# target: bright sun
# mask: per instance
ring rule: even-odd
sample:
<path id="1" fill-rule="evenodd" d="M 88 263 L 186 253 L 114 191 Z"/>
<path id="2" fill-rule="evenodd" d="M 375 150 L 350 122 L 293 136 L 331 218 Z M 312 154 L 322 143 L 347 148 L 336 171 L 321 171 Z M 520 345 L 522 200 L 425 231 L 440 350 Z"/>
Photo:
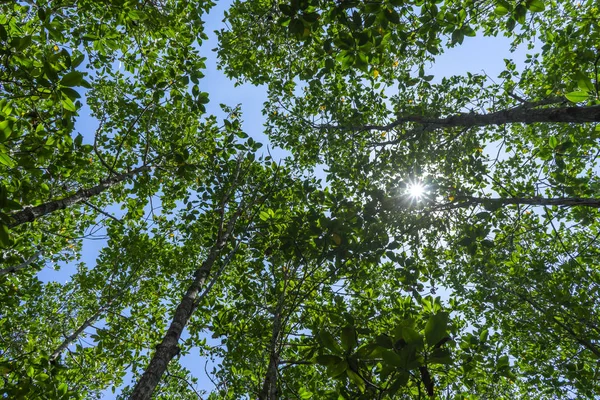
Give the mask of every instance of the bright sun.
<path id="1" fill-rule="evenodd" d="M 425 189 L 425 187 L 420 183 L 411 183 L 407 188 L 407 194 L 413 198 L 417 199 L 423 196 Z"/>

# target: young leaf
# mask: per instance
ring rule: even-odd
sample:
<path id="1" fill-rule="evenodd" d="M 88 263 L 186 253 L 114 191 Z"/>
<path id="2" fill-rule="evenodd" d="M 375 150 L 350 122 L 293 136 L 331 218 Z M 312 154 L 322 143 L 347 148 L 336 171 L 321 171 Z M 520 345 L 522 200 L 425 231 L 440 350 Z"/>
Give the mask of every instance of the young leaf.
<path id="1" fill-rule="evenodd" d="M 575 91 L 573 92 L 568 93 L 564 96 L 570 101 L 576 103 L 586 101 L 589 97 L 589 93 L 586 91 Z"/>
<path id="2" fill-rule="evenodd" d="M 63 76 L 63 77 L 60 82 L 61 85 L 69 87 L 78 86 L 81 82 L 83 78 L 83 74 L 81 72 L 77 71 L 72 71 Z"/>
<path id="3" fill-rule="evenodd" d="M 526 5 L 527 9 L 532 12 L 541 12 L 545 10 L 545 6 L 543 0 L 527 0 Z"/>

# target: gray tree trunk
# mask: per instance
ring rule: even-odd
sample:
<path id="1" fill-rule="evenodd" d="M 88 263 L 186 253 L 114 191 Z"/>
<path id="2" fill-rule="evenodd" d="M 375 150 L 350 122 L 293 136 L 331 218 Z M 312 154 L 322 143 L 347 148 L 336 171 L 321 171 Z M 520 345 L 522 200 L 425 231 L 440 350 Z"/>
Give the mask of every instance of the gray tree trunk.
<path id="1" fill-rule="evenodd" d="M 284 288 L 278 300 L 278 303 L 274 312 L 272 334 L 269 346 L 269 362 L 263 383 L 262 389 L 258 397 L 258 400 L 277 400 L 278 398 L 277 386 L 278 370 L 280 356 L 278 347 L 281 336 L 282 324 L 282 315 L 287 285 L 284 285 Z"/>
<path id="2" fill-rule="evenodd" d="M 220 232 L 215 244 L 211 249 L 207 257 L 200 267 L 195 271 L 193 280 L 176 309 L 171 323 L 161 343 L 156 347 L 156 351 L 145 371 L 137 383 L 130 397 L 131 400 L 148 400 L 151 396 L 167 368 L 168 364 L 179 352 L 178 342 L 184 329 L 196 308 L 199 301 L 199 295 L 216 261 L 229 239 L 239 217 L 243 210 L 241 205 L 237 211 L 230 219 L 224 232 Z"/>

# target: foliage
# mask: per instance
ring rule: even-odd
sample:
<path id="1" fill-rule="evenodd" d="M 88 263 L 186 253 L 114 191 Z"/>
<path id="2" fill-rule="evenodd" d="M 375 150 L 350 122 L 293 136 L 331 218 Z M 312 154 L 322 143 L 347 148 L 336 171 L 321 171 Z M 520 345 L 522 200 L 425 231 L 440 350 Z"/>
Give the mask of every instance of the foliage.
<path id="1" fill-rule="evenodd" d="M 11 398 L 96 398 L 113 390 L 122 398 L 254 398 L 349 399 L 438 398 L 594 398 L 599 388 L 600 332 L 598 318 L 598 199 L 600 12 L 594 1 L 533 0 L 279 1 L 234 1 L 225 14 L 226 25 L 217 33 L 219 65 L 233 80 L 266 86 L 265 129 L 271 143 L 290 151 L 291 158 L 274 161 L 242 128 L 241 107 L 222 106 L 220 116 L 206 115 L 209 93 L 202 91 L 204 22 L 213 2 L 112 0 L 98 1 L 53 0 L 0 3 L 0 175 L 0 339 L 0 395 Z M 508 58 L 498 78 L 468 71 L 462 76 L 433 77 L 427 67 L 450 48 L 462 45 L 476 35 L 508 37 L 513 48 L 528 52 L 523 69 Z M 64 269 L 67 282 L 43 282 L 38 274 L 45 267 Z M 81 253 L 96 235 L 104 239 L 95 263 Z M 96 127 L 79 127 L 88 109 Z M 416 197 L 408 188 L 421 185 L 424 194 Z M 324 183 L 313 171 L 324 168 Z"/>

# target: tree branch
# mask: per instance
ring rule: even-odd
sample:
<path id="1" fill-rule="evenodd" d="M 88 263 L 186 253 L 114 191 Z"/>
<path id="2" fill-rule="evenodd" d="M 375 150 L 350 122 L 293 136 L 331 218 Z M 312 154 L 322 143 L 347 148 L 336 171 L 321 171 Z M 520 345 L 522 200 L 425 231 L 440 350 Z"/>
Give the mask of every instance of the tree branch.
<path id="1" fill-rule="evenodd" d="M 571 207 L 580 206 L 595 208 L 600 208 L 600 199 L 590 198 L 524 198 L 520 197 L 504 198 L 483 198 L 471 196 L 457 196 L 452 202 L 443 204 L 435 208 L 441 210 L 447 210 L 467 207 L 471 205 L 495 205 L 499 206 L 512 205 L 555 206 Z"/>
<path id="2" fill-rule="evenodd" d="M 536 123 L 580 123 L 600 122 L 600 105 L 577 107 L 556 107 L 535 109 L 537 106 L 556 103 L 554 99 L 535 102 L 530 102 L 515 108 L 502 110 L 486 114 L 466 113 L 460 113 L 440 118 L 416 115 L 399 116 L 395 121 L 385 125 L 371 125 L 349 126 L 324 124 L 316 127 L 320 129 L 328 129 L 366 131 L 370 130 L 386 132 L 391 131 L 406 123 L 418 124 L 419 126 L 400 138 L 391 141 L 371 143 L 375 146 L 379 146 L 395 144 L 421 133 L 429 132 L 439 128 L 469 127 L 478 127 L 519 123 L 529 124 Z"/>
<path id="3" fill-rule="evenodd" d="M 87 201 L 83 201 L 83 203 L 97 212 L 111 219 L 112 219 L 121 224 L 123 224 L 123 222 L 119 219 L 112 215 L 106 212 L 98 207 Z"/>
<path id="4" fill-rule="evenodd" d="M 116 184 L 120 183 L 144 171 L 150 170 L 151 166 L 143 166 L 125 173 L 117 175 L 102 181 L 101 183 L 91 188 L 86 189 L 82 189 L 71 195 L 60 199 L 50 201 L 34 207 L 26 207 L 9 215 L 13 221 L 9 225 L 10 228 L 29 222 L 33 222 L 38 218 L 49 214 L 55 211 L 65 209 L 73 205 L 87 200 L 107 190 Z"/>
<path id="5" fill-rule="evenodd" d="M 0 269 L 0 277 L 6 275 L 10 273 L 13 273 L 26 268 L 38 259 L 39 257 L 43 252 L 41 249 L 37 251 L 30 257 L 22 263 L 18 265 L 3 269 Z"/>

